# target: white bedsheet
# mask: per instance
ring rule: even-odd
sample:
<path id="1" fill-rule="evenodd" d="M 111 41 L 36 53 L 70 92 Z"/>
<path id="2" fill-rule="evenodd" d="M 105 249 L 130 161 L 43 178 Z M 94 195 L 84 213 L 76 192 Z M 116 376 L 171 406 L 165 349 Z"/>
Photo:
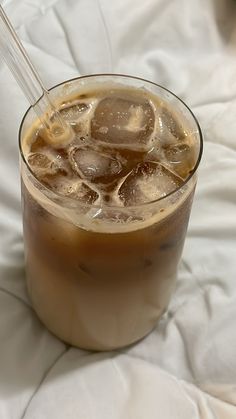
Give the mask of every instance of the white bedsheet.
<path id="1" fill-rule="evenodd" d="M 136 75 L 152 80 L 169 88 L 186 101 L 198 117 L 205 136 L 205 147 L 194 204 L 175 293 L 168 311 L 151 334 L 141 342 L 128 349 L 109 353 L 92 353 L 69 347 L 50 334 L 41 324 L 32 310 L 26 291 L 24 269 L 18 163 L 17 134 L 20 121 L 28 105 L 6 66 L 0 60 L 0 138 L 1 142 L 0 165 L 0 419 L 226 419 L 236 418 L 236 162 L 236 0 L 227 0 L 11 0 L 2 2 L 31 57 L 48 87 L 79 74 L 105 72 L 116 72 Z"/>

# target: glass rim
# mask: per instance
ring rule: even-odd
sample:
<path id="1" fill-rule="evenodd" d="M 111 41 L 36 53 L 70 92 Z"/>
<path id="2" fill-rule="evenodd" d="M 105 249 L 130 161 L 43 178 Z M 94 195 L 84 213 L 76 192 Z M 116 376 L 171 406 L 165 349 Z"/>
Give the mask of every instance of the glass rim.
<path id="1" fill-rule="evenodd" d="M 55 85 L 48 89 L 49 92 L 67 83 L 74 82 L 81 79 L 97 78 L 102 77 L 115 77 L 138 80 L 157 87 L 177 99 L 187 110 L 191 116 L 196 126 L 199 139 L 199 150 L 195 165 L 188 177 L 184 180 L 182 184 L 167 194 L 159 198 L 150 201 L 135 205 L 120 206 L 116 205 L 108 205 L 104 202 L 102 206 L 105 208 L 114 209 L 121 211 L 132 209 L 142 208 L 159 202 L 164 202 L 169 197 L 173 195 L 183 188 L 193 177 L 197 170 L 201 160 L 203 152 L 203 137 L 200 125 L 196 117 L 193 112 L 185 102 L 170 90 L 156 83 L 140 77 L 125 74 L 113 73 L 96 73 L 92 74 L 79 76 L 66 80 Z M 92 208 L 101 208 L 101 205 L 97 204 L 82 203 L 78 199 L 65 196 L 53 191 L 48 187 L 38 180 L 27 161 L 22 149 L 22 143 L 21 139 L 23 126 L 29 112 L 33 109 L 33 104 L 27 108 L 27 109 L 21 121 L 18 133 L 18 143 L 21 157 L 23 161 L 33 178 L 44 190 L 48 191 L 51 196 L 57 199 L 66 201 L 72 203 L 76 203 L 76 206 L 83 205 Z M 37 102 L 41 100 L 42 96 L 37 100 Z M 53 200 L 53 198 L 48 199 Z"/>

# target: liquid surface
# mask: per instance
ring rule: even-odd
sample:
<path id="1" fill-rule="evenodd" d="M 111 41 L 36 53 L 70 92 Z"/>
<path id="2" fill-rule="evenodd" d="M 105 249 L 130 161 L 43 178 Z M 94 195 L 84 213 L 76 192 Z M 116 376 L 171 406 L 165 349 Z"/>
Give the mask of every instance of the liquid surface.
<path id="1" fill-rule="evenodd" d="M 196 162 L 196 151 L 192 134 L 188 131 L 186 122 L 168 105 L 158 98 L 143 89 L 126 88 L 116 87 L 112 89 L 103 85 L 101 89 L 97 88 L 61 104 L 60 111 L 62 116 L 72 127 L 74 134 L 71 142 L 63 144 L 51 144 L 43 129 L 37 128 L 28 138 L 27 160 L 36 178 L 46 187 L 60 195 L 72 198 L 86 204 L 126 207 L 135 206 L 156 200 L 165 196 L 182 185 L 193 169 Z"/>

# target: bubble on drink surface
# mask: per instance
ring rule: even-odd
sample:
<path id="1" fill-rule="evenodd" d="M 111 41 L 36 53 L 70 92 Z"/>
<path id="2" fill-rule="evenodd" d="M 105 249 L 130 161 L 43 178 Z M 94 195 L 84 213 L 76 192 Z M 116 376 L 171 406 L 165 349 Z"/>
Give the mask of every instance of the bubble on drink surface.
<path id="1" fill-rule="evenodd" d="M 182 178 L 186 179 L 193 169 L 195 164 L 195 154 L 192 146 L 182 142 L 177 144 L 165 148 L 164 153 L 167 163 L 168 167 L 169 167 Z"/>
<path id="2" fill-rule="evenodd" d="M 94 115 L 91 121 L 91 135 L 93 139 L 111 146 L 114 147 L 125 147 L 135 149 L 149 149 L 151 137 L 154 129 L 155 117 L 151 102 L 144 97 L 138 97 L 127 94 L 127 96 L 116 93 L 116 95 L 102 99 L 98 104 L 95 110 Z"/>
<path id="3" fill-rule="evenodd" d="M 68 121 L 69 122 L 75 122 L 86 112 L 90 109 L 89 105 L 85 103 L 81 102 L 76 103 L 74 104 L 69 102 L 61 106 L 60 113 L 64 120 Z"/>
<path id="4" fill-rule="evenodd" d="M 128 175 L 123 182 L 118 193 L 121 201 L 123 202 L 124 206 L 128 206 L 137 205 L 153 201 L 163 197 L 180 187 L 184 181 L 161 164 L 156 162 L 148 161 L 139 163 Z"/>
<path id="5" fill-rule="evenodd" d="M 113 180 L 113 178 L 121 172 L 122 168 L 120 161 L 113 157 L 105 153 L 99 152 L 87 147 L 72 147 L 69 151 L 69 160 L 71 165 L 73 169 L 80 177 L 85 178 L 91 180 L 96 180 L 108 182 Z"/>

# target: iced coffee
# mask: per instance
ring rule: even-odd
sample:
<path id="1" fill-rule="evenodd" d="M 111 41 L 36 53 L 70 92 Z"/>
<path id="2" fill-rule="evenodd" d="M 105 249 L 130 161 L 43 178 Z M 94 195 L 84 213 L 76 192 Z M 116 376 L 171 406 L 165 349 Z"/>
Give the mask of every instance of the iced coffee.
<path id="1" fill-rule="evenodd" d="M 201 135 L 197 122 L 187 107 L 171 93 L 156 85 L 140 79 L 110 75 L 82 77 L 52 88 L 51 94 L 60 111 L 61 115 L 73 130 L 70 140 L 63 143 L 52 142 L 44 128 L 35 120 L 33 111 L 29 110 L 22 123 L 20 135 L 24 231 L 26 264 L 28 292 L 36 313 L 49 330 L 64 341 L 79 347 L 94 350 L 108 350 L 128 345 L 142 338 L 154 328 L 158 319 L 167 308 L 170 297 L 174 289 L 177 269 L 183 247 L 196 181 L 196 170 L 201 154 Z"/>

